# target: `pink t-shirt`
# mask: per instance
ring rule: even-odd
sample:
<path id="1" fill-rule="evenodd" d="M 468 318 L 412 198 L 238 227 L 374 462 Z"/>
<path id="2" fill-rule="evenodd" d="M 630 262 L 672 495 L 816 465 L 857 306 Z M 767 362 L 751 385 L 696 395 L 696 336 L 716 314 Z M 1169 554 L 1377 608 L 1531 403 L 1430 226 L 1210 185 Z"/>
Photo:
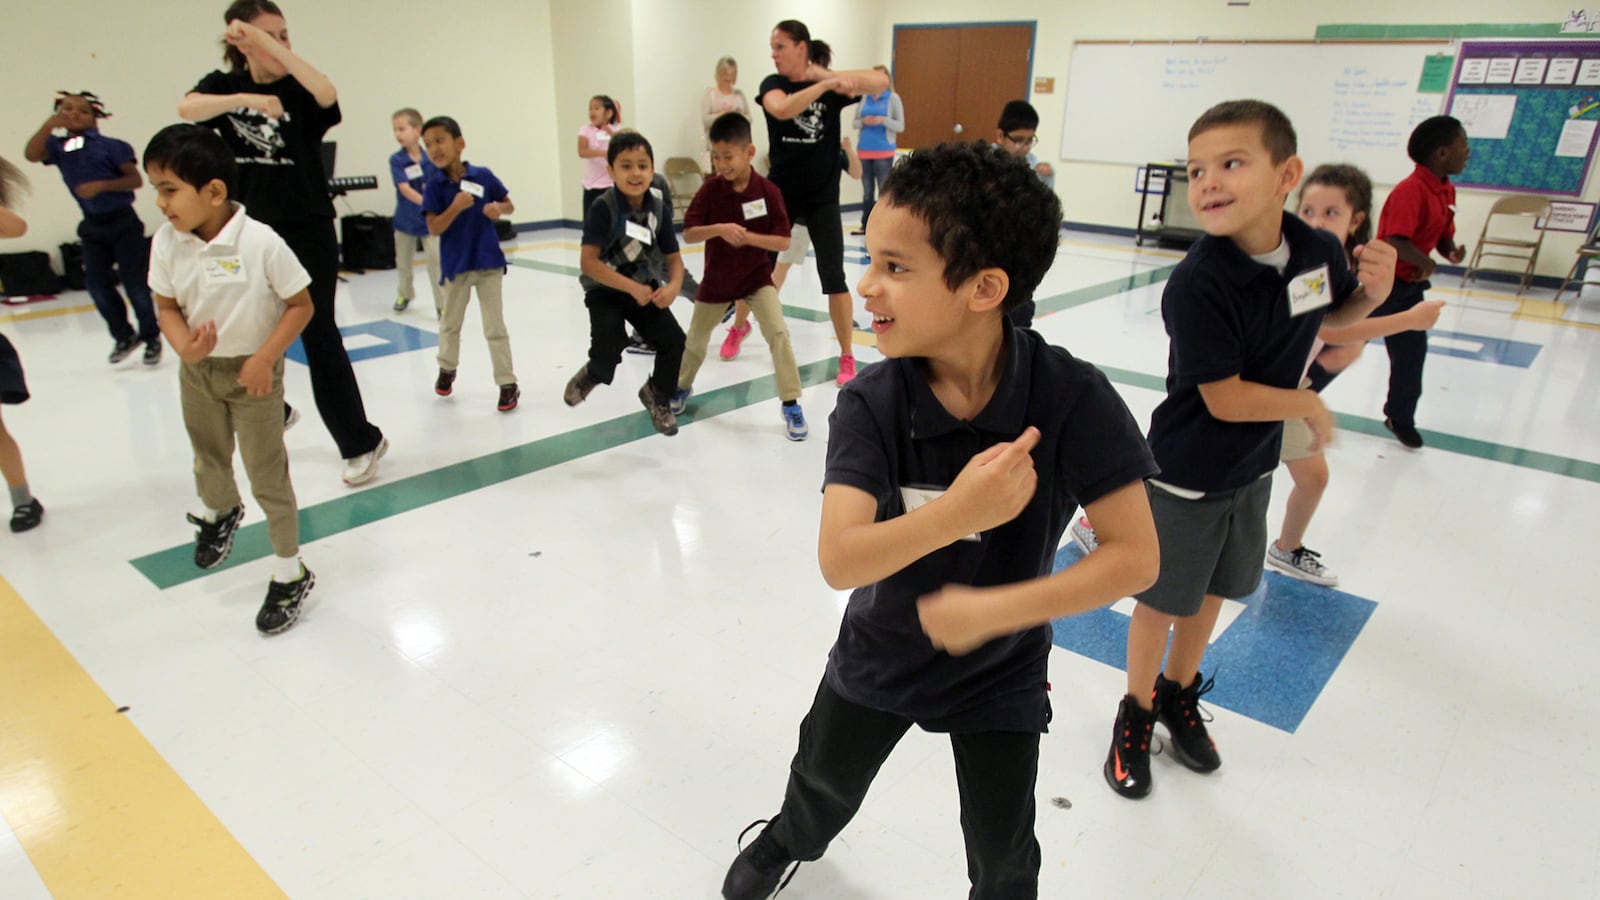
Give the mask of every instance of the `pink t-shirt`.
<path id="1" fill-rule="evenodd" d="M 581 186 L 586 189 L 601 189 L 611 187 L 613 182 L 609 174 L 605 155 L 584 158 L 584 172 Z M 609 125 L 602 128 L 586 122 L 579 132 L 579 137 L 585 141 L 588 148 L 592 150 L 606 150 L 612 136 L 620 126 Z"/>

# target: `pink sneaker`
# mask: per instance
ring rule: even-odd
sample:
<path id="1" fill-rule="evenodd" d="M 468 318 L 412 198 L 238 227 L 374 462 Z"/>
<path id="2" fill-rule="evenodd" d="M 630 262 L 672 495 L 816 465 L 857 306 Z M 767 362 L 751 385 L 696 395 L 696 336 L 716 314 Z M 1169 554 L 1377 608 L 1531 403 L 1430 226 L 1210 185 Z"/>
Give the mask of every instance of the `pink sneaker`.
<path id="1" fill-rule="evenodd" d="M 836 384 L 841 387 L 855 378 L 856 374 L 856 362 L 853 355 L 842 355 L 839 359 L 839 371 L 836 380 Z"/>
<path id="2" fill-rule="evenodd" d="M 751 324 L 747 321 L 742 330 L 735 326 L 730 327 L 720 350 L 721 359 L 726 361 L 733 360 L 739 354 L 742 342 L 750 333 L 752 328 Z"/>

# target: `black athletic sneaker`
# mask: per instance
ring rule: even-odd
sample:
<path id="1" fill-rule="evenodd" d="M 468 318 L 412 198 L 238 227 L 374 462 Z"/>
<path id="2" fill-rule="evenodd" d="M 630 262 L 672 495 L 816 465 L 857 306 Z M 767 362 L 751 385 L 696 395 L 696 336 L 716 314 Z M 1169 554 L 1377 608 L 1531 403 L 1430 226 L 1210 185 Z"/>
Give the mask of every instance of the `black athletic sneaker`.
<path id="1" fill-rule="evenodd" d="M 1169 732 L 1173 749 L 1179 761 L 1194 772 L 1208 773 L 1220 767 L 1221 761 L 1214 743 L 1208 734 L 1204 719 L 1198 704 L 1199 698 L 1214 687 L 1214 678 L 1203 683 L 1198 673 L 1193 682 L 1185 688 L 1159 674 L 1157 678 L 1154 707 L 1157 717 Z"/>
<path id="2" fill-rule="evenodd" d="M 500 386 L 497 404 L 497 411 L 508 412 L 513 410 L 519 405 L 520 391 L 515 383 Z"/>
<path id="3" fill-rule="evenodd" d="M 1402 425 L 1394 422 L 1390 419 L 1386 418 L 1384 422 L 1385 427 L 1392 432 L 1403 446 L 1412 449 L 1421 449 L 1424 445 L 1424 439 L 1413 425 Z"/>
<path id="4" fill-rule="evenodd" d="M 44 510 L 41 503 L 34 497 L 29 502 L 15 507 L 10 522 L 10 531 L 15 532 L 23 532 L 32 529 L 40 524 Z"/>
<path id="5" fill-rule="evenodd" d="M 162 343 L 160 338 L 153 338 L 145 341 L 145 347 L 142 359 L 142 363 L 147 366 L 154 366 L 160 363 L 162 356 Z"/>
<path id="6" fill-rule="evenodd" d="M 1130 799 L 1141 799 L 1150 793 L 1152 785 L 1150 766 L 1150 747 L 1156 716 L 1155 711 L 1145 711 L 1131 696 L 1125 695 L 1121 702 L 1113 730 L 1113 740 L 1103 770 L 1106 781 L 1115 792 Z"/>
<path id="7" fill-rule="evenodd" d="M 277 634 L 289 628 L 298 620 L 303 600 L 314 587 L 315 579 L 313 573 L 301 563 L 300 577 L 293 581 L 285 583 L 274 580 L 270 580 L 266 597 L 256 619 L 256 628 L 263 634 Z"/>
<path id="8" fill-rule="evenodd" d="M 130 337 L 116 341 L 113 349 L 108 356 L 108 362 L 114 364 L 119 363 L 133 353 L 140 343 L 138 337 Z"/>
<path id="9" fill-rule="evenodd" d="M 453 383 L 456 377 L 456 372 L 440 369 L 437 376 L 434 388 L 436 394 L 440 396 L 450 396 L 453 391 Z"/>
<path id="10" fill-rule="evenodd" d="M 636 332 L 630 332 L 627 345 L 625 347 L 626 352 L 634 354 L 647 355 L 654 355 L 657 349 L 652 345 L 648 343 Z"/>
<path id="11" fill-rule="evenodd" d="M 793 859 L 771 834 L 771 827 L 778 821 L 776 816 L 771 821 L 761 820 L 752 823 L 738 836 L 741 842 L 749 831 L 761 825 L 767 825 L 748 846 L 744 846 L 728 870 L 721 891 L 724 900 L 766 900 L 782 890 L 792 879 L 798 868 L 799 861 Z"/>
<path id="12" fill-rule="evenodd" d="M 228 511 L 214 523 L 190 514 L 185 518 L 197 527 L 194 563 L 202 569 L 211 569 L 221 564 L 230 553 L 235 533 L 242 518 L 243 509 L 241 504 Z"/>

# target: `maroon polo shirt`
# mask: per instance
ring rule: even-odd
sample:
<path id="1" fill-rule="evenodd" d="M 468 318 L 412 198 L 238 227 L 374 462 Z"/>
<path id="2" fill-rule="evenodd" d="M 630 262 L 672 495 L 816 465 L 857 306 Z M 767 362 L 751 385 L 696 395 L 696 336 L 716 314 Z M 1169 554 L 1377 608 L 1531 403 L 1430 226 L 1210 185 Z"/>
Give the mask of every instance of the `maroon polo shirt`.
<path id="1" fill-rule="evenodd" d="M 744 191 L 734 191 L 732 183 L 717 175 L 707 180 L 695 195 L 684 217 L 684 228 L 731 223 L 742 224 L 750 233 L 789 236 L 791 227 L 780 190 L 770 181 L 752 170 L 749 183 Z M 772 284 L 772 258 L 770 252 L 753 246 L 734 247 L 719 236 L 706 241 L 704 275 L 695 299 L 701 302 L 729 302 L 747 298 L 761 288 Z"/>

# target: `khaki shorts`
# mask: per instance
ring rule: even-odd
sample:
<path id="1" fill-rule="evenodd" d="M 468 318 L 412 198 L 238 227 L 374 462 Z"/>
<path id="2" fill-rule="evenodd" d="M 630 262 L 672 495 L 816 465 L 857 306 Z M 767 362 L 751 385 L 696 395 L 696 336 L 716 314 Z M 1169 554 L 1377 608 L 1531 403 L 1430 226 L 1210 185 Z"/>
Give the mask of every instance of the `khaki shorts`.
<path id="1" fill-rule="evenodd" d="M 1321 449 L 1313 450 L 1314 434 L 1304 419 L 1290 419 L 1284 421 L 1282 444 L 1279 458 L 1283 462 L 1290 462 L 1313 457 L 1321 454 Z M 1299 384 L 1302 389 L 1310 387 L 1310 379 L 1306 378 Z"/>

